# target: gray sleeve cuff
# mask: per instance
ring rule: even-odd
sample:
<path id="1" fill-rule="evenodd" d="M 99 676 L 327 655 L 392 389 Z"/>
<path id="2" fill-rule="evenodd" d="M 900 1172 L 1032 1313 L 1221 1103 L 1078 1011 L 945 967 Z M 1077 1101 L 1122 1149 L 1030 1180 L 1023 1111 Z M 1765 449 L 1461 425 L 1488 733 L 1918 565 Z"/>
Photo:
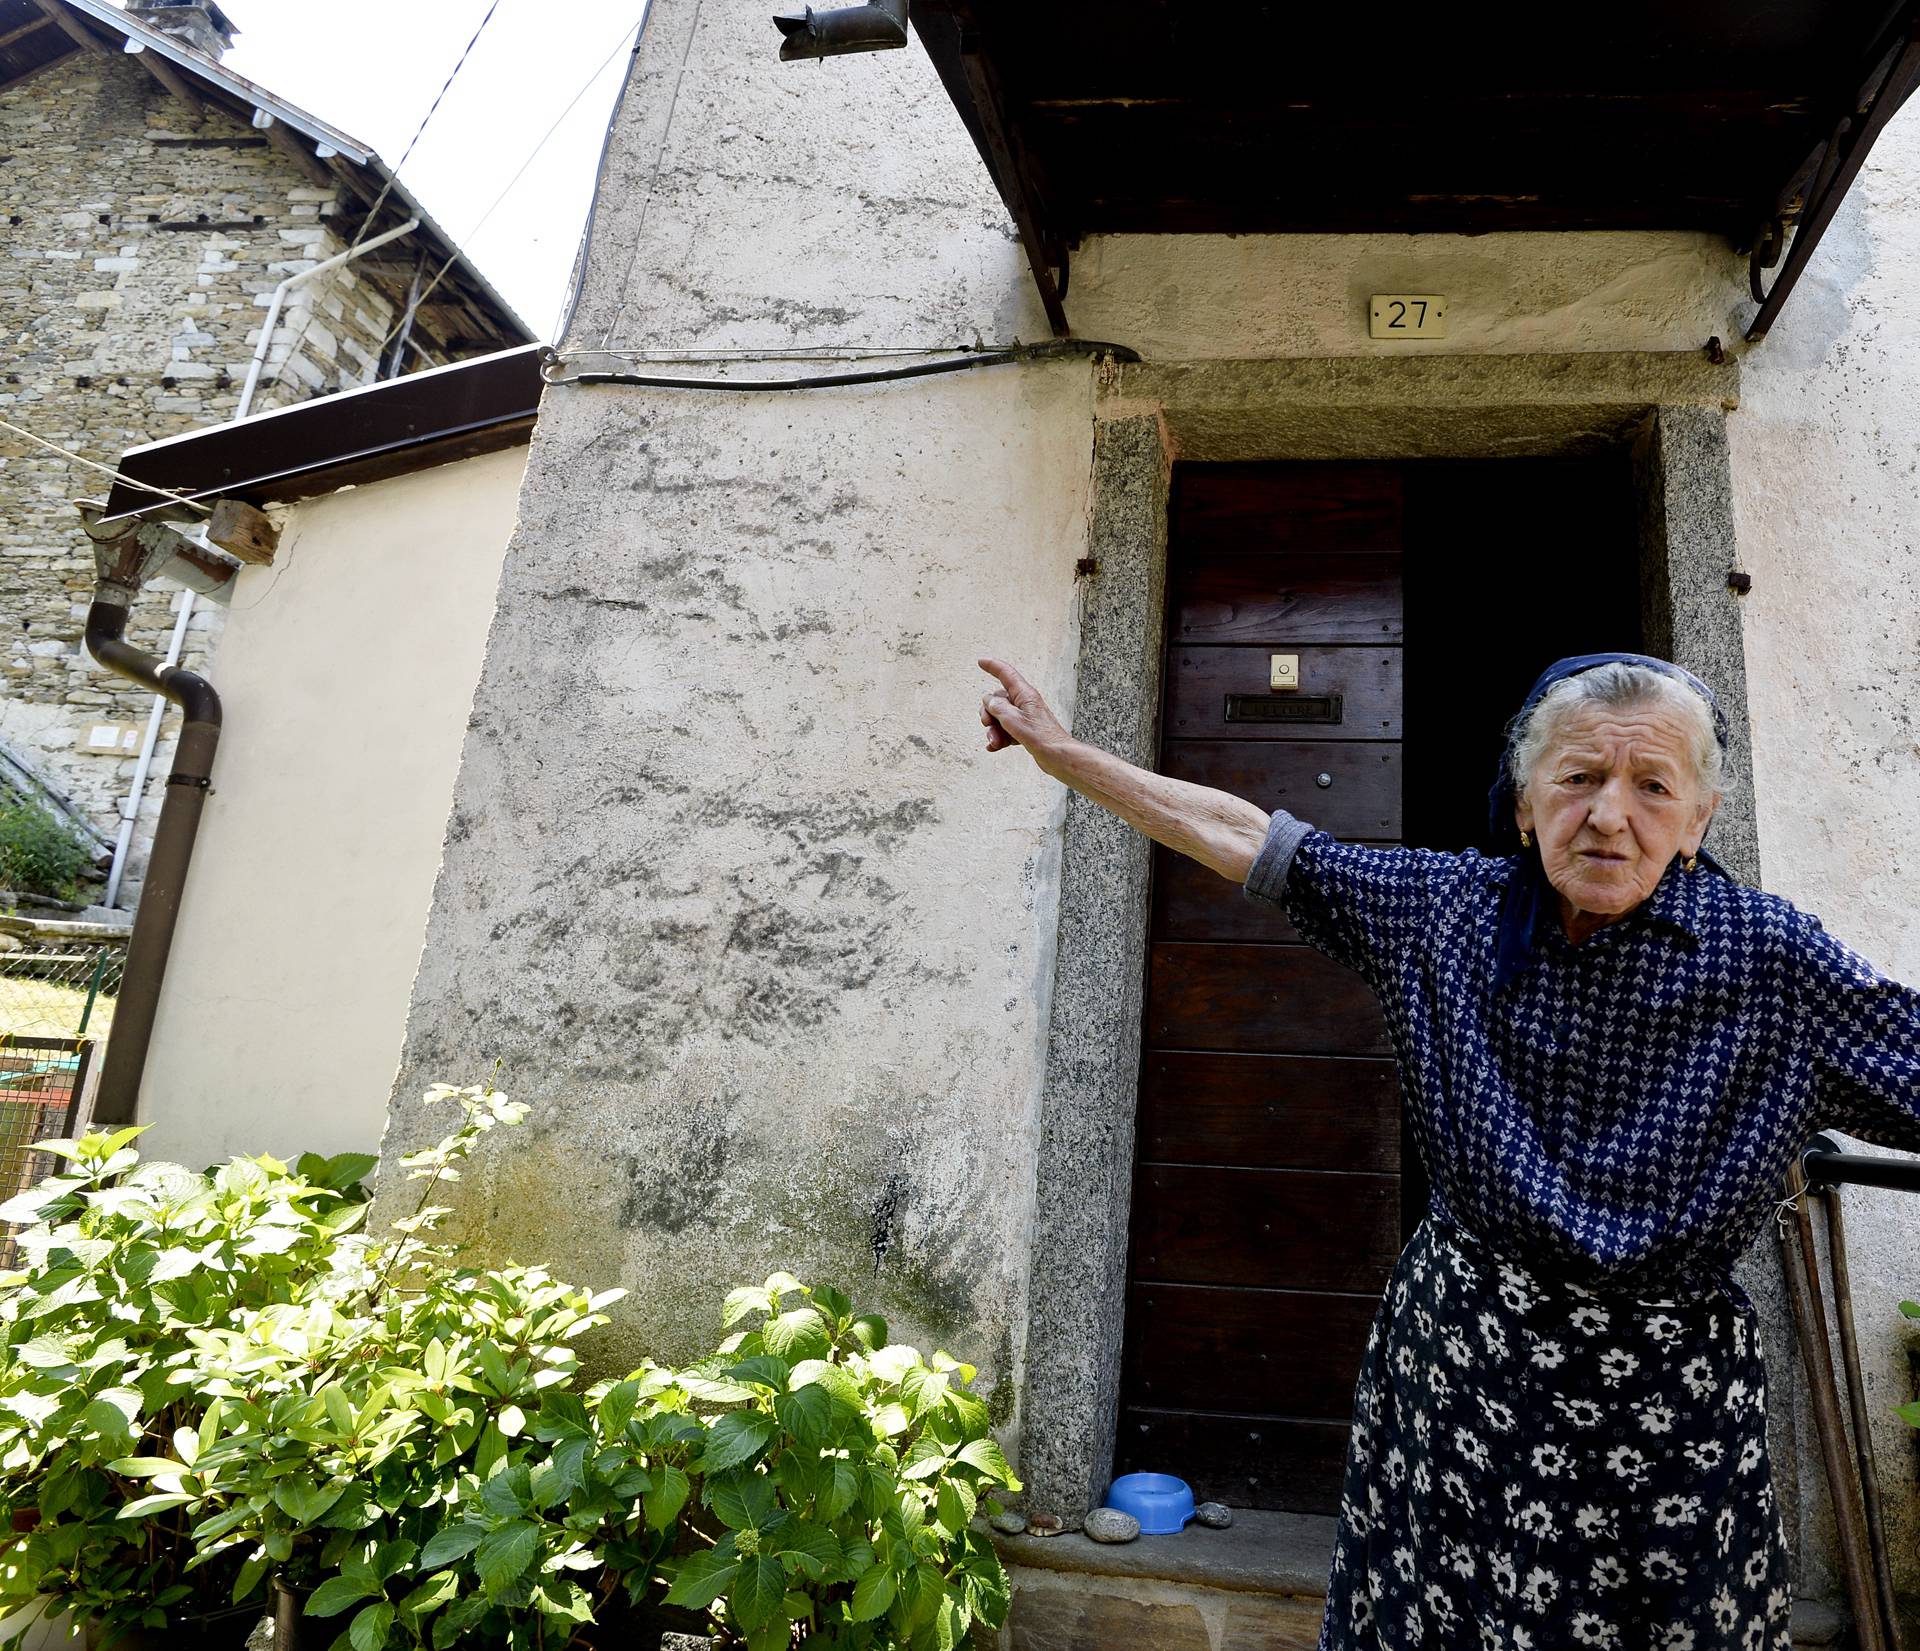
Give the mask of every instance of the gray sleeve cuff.
<path id="1" fill-rule="evenodd" d="M 1304 838 L 1314 829 L 1309 823 L 1299 820 L 1284 810 L 1275 810 L 1271 816 L 1263 845 L 1256 856 L 1243 884 L 1243 893 L 1249 897 L 1275 904 L 1279 903 L 1293 859 Z"/>

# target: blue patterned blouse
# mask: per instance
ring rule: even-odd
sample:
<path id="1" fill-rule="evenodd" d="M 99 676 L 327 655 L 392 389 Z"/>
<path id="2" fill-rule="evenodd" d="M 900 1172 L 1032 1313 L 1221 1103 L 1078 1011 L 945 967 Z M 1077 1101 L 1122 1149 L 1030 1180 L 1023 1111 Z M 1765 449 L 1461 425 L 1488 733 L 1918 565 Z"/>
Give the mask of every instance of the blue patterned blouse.
<path id="1" fill-rule="evenodd" d="M 1498 994 L 1491 989 L 1497 913 L 1518 859 L 1348 845 L 1281 812 L 1274 815 L 1244 892 L 1284 908 L 1306 942 L 1357 971 L 1380 997 L 1398 1058 L 1404 1102 L 1431 1184 L 1431 1208 L 1492 1244 L 1590 1287 L 1655 1295 L 1668 1282 L 1719 1283 L 1766 1223 L 1788 1166 L 1819 1129 L 1830 1127 L 1881 1145 L 1920 1152 L 1920 993 L 1884 976 L 1788 901 L 1674 862 L 1642 905 L 1574 946 L 1554 920 L 1539 926 L 1529 964 Z"/>

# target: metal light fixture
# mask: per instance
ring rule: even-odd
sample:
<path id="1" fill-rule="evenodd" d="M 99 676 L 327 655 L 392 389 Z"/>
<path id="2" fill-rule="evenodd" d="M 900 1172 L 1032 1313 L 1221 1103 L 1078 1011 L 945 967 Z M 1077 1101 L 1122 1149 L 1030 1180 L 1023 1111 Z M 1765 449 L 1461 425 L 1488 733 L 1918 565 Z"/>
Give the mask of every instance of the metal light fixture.
<path id="1" fill-rule="evenodd" d="M 775 15 L 774 22 L 785 37 L 779 54 L 783 62 L 906 47 L 909 0 L 871 0 L 867 3 L 818 11 L 809 5 L 801 15 Z"/>

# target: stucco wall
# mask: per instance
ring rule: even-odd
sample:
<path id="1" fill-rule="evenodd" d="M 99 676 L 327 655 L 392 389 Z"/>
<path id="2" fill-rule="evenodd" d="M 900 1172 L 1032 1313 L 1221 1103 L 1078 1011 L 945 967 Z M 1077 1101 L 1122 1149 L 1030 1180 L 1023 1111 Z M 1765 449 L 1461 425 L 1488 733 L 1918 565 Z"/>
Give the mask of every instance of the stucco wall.
<path id="1" fill-rule="evenodd" d="M 145 1151 L 198 1164 L 241 1152 L 377 1150 L 460 749 L 525 459 L 522 447 L 309 500 L 294 507 L 273 565 L 240 573 L 212 680 L 224 700 L 225 726 L 161 1000 L 141 1101 Z"/>
<path id="2" fill-rule="evenodd" d="M 531 1133 L 498 1148 L 468 1190 L 471 1225 L 497 1247 L 637 1287 L 624 1323 L 633 1344 L 678 1350 L 709 1335 L 718 1290 L 777 1263 L 850 1281 L 900 1322 L 1020 1385 L 1064 793 L 1017 758 L 979 749 L 977 654 L 1011 657 L 1071 715 L 1094 419 L 1152 407 L 1105 405 L 1097 368 L 993 369 L 949 382 L 766 398 L 579 386 L 548 393 L 467 744 L 387 1152 L 430 1134 L 411 1097 L 426 1080 L 476 1078 L 504 1055 L 510 1087 L 536 1106 Z M 1044 335 L 1017 243 L 968 140 L 920 50 L 786 67 L 753 0 L 657 0 L 613 141 L 573 345 L 708 349 L 931 345 Z M 1914 659 L 1909 570 L 1892 551 L 1910 529 L 1916 330 L 1848 241 L 1914 233 L 1898 179 L 1920 176 L 1904 127 L 1885 165 L 1748 374 L 1773 375 L 1731 419 L 1740 546 L 1758 581 L 1744 612 L 1754 670 L 1764 875 L 1886 964 L 1914 976 L 1916 767 L 1893 684 Z M 1134 345 L 1158 361 L 1370 356 L 1363 298 L 1380 287 L 1448 293 L 1454 336 L 1420 354 L 1694 352 L 1742 330 L 1744 262 L 1697 235 L 1094 239 L 1077 256 L 1069 308 L 1078 333 Z M 1876 1229 L 1877 1267 L 1920 1278 L 1913 1221 Z M 1861 1303 L 1876 1379 L 1894 1381 L 1899 1328 Z M 1828 693 L 1820 718 L 1808 721 L 1791 673 Z M 1885 308 L 1863 315 L 1848 293 L 1876 278 Z M 1515 406 L 1537 392 L 1538 371 L 1515 361 Z M 1868 835 L 1836 830 L 1855 799 Z M 1781 1470 L 1817 1481 L 1812 1452 Z M 1806 1590 L 1833 1592 L 1817 1563 Z"/>

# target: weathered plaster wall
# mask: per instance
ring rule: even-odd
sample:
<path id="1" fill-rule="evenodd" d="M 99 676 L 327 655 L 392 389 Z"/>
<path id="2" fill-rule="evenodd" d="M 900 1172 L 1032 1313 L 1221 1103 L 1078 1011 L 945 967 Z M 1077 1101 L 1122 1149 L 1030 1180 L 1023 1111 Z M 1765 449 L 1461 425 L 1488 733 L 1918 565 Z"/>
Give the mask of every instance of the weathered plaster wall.
<path id="1" fill-rule="evenodd" d="M 467 1191 L 493 1246 L 634 1287 L 621 1328 L 628 1347 L 683 1352 L 714 1335 L 721 1291 L 782 1266 L 871 1298 L 899 1327 L 979 1362 L 1007 1405 L 1026 1324 L 1025 1276 L 1064 792 L 1016 754 L 988 757 L 977 715 L 983 653 L 1015 659 L 1069 712 L 1092 437 L 1091 376 L 1070 364 L 783 398 L 572 387 L 547 394 L 465 754 L 386 1150 L 389 1158 L 439 1128 L 414 1101 L 426 1081 L 475 1078 L 504 1057 L 503 1086 L 535 1105 L 528 1131 L 500 1144 Z M 658 0 L 614 138 L 574 342 L 680 347 L 891 346 L 1045 334 L 996 198 L 977 166 L 952 164 L 968 140 L 919 52 L 782 67 L 763 10 L 740 0 Z"/>
<path id="2" fill-rule="evenodd" d="M 0 94 L 0 418 L 109 464 L 130 447 L 233 416 L 272 287 L 345 247 L 333 224 L 340 202 L 246 124 L 208 107 L 197 113 L 162 88 L 132 56 L 83 53 Z M 94 664 L 81 642 L 93 562 L 69 500 L 98 494 L 106 478 L 0 430 L 0 736 L 42 770 L 112 838 L 136 759 L 82 754 L 75 745 L 92 721 L 145 723 L 153 698 Z M 350 266 L 295 291 L 281 314 L 255 400 L 256 411 L 373 380 L 393 305 Z M 164 654 L 180 592 L 156 586 L 135 603 L 128 639 Z M 169 713 L 135 845 L 129 893 L 135 899 L 178 718 Z M 199 669 L 218 635 L 220 608 L 202 602 L 191 620 L 182 663 Z"/>
<path id="3" fill-rule="evenodd" d="M 241 572 L 220 648 L 219 684 L 226 716 L 216 776 L 190 871 L 141 1096 L 145 1151 L 200 1165 L 236 1152 L 375 1151 L 380 1138 L 459 756 L 525 460 L 523 447 L 304 501 L 292 509 L 274 565 Z"/>

